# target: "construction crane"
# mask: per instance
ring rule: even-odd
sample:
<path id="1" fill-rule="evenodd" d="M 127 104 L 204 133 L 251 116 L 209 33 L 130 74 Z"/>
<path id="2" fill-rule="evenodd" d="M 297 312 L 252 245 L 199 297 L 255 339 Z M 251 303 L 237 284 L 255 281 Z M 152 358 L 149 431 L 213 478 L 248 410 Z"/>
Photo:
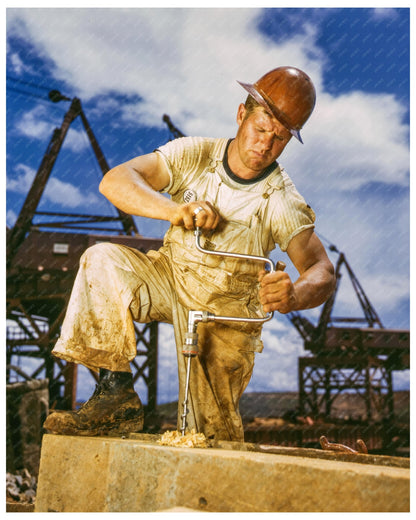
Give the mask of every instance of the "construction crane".
<path id="1" fill-rule="evenodd" d="M 47 149 L 15 224 L 8 234 L 7 239 L 7 266 L 9 266 L 31 227 L 35 214 L 54 217 L 67 215 L 58 213 L 36 212 L 41 197 L 70 126 L 76 117 L 80 117 L 103 175 L 110 169 L 86 117 L 78 98 L 74 98 L 65 116 L 61 126 L 54 131 Z M 90 224 L 94 222 L 100 222 L 112 220 L 120 220 L 127 235 L 138 234 L 137 226 L 131 216 L 117 210 L 119 217 L 115 218 L 89 215 L 79 216 L 80 221 L 86 221 Z M 54 102 L 71 100 L 65 96 L 61 95 L 59 91 L 51 90 L 48 97 Z M 54 226 L 67 227 L 72 223 L 57 223 L 49 222 L 48 227 Z M 72 218 L 73 214 L 68 216 Z"/>
<path id="2" fill-rule="evenodd" d="M 177 128 L 172 122 L 169 116 L 170 115 L 164 114 L 162 119 L 166 124 L 174 139 L 175 138 L 185 137 L 185 134 L 181 133 L 183 132 Z"/>
<path id="3" fill-rule="evenodd" d="M 316 326 L 298 312 L 289 313 L 288 317 L 304 340 L 304 349 L 312 354 L 298 359 L 299 393 L 299 410 L 301 415 L 330 416 L 332 404 L 342 392 L 351 391 L 365 400 L 366 420 L 394 419 L 394 407 L 392 377 L 392 371 L 408 369 L 410 364 L 410 334 L 408 330 L 386 329 L 358 280 L 344 254 L 331 244 L 329 249 L 339 254 L 336 266 L 336 288 L 330 299 L 323 305 L 320 317 Z M 363 314 L 359 317 L 337 317 L 333 315 L 335 299 L 340 286 L 343 266 L 346 270 Z"/>
<path id="4" fill-rule="evenodd" d="M 50 353 L 59 334 L 70 293 L 78 267 L 79 258 L 87 248 L 97 242 L 108 241 L 128 245 L 144 251 L 160 248 L 161 239 L 146 238 L 141 236 L 132 217 L 118 210 L 118 216 L 84 215 L 69 213 L 38 211 L 38 205 L 70 126 L 76 118 L 80 118 L 103 175 L 109 170 L 109 166 L 87 119 L 79 98 L 70 99 L 56 90 L 51 90 L 48 97 L 52 102 L 69 101 L 70 105 L 59 128 L 54 130 L 36 175 L 14 226 L 7 231 L 7 382 L 10 380 L 14 359 L 37 359 L 36 367 L 29 374 L 29 378 L 35 378 L 44 373 L 49 381 L 49 394 L 52 407 L 73 409 L 76 405 L 77 371 L 75 365 L 52 357 Z M 134 382 L 142 378 L 148 387 L 147 406 L 150 411 L 156 407 L 157 385 L 157 322 L 141 326 L 135 324 L 137 344 L 137 355 L 132 364 Z M 45 220 L 35 222 L 35 216 Z M 97 380 L 97 375 L 91 371 L 91 375 Z M 34 366 L 26 362 L 25 367 Z"/>

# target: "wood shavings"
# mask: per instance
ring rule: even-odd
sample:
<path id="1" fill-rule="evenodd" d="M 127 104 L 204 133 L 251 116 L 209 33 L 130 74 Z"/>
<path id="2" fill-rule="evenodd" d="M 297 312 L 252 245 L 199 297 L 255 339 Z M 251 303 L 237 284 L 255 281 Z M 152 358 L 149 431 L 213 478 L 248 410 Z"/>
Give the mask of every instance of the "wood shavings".
<path id="1" fill-rule="evenodd" d="M 188 432 L 183 435 L 178 430 L 170 431 L 166 431 L 157 442 L 161 445 L 168 446 L 182 447 L 197 448 L 207 448 L 208 446 L 207 439 L 203 433 L 197 433 L 194 428 L 190 431 L 192 432 Z"/>

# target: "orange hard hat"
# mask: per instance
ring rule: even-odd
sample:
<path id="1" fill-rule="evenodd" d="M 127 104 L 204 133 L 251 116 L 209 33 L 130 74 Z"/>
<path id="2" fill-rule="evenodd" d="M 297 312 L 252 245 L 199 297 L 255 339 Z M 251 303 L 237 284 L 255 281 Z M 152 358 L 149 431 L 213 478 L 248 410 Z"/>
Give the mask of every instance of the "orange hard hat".
<path id="1" fill-rule="evenodd" d="M 288 66 L 282 66 L 270 71 L 260 78 L 256 83 L 252 84 L 238 82 L 250 95 L 274 117 L 282 124 L 303 144 L 300 134 L 300 130 L 311 114 L 315 106 L 316 94 L 314 86 L 309 76 L 299 69 Z"/>

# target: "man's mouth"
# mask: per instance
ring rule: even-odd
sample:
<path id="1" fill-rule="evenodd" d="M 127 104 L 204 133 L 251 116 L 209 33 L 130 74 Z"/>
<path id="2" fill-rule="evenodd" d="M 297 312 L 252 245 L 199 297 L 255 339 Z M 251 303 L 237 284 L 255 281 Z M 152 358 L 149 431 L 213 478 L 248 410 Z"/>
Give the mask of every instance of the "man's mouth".
<path id="1" fill-rule="evenodd" d="M 253 150 L 252 149 L 252 153 L 255 158 L 263 160 L 265 159 L 267 154 Z"/>

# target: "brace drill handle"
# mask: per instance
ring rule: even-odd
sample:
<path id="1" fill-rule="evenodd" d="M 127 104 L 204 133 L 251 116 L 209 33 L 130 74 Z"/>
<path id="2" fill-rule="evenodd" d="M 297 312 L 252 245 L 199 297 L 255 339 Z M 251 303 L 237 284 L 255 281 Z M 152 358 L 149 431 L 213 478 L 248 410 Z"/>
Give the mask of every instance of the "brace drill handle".
<path id="1" fill-rule="evenodd" d="M 276 270 L 273 262 L 269 258 L 253 255 L 220 251 L 213 251 L 203 248 L 200 243 L 201 231 L 199 227 L 196 227 L 194 232 L 196 249 L 206 254 L 229 257 L 262 262 L 268 264 L 271 272 L 282 271 L 286 268 L 286 264 L 279 260 L 276 265 Z M 212 315 L 209 319 L 220 321 L 232 321 L 251 322 L 262 323 L 271 320 L 274 314 L 273 312 L 267 313 L 265 318 L 243 318 L 223 316 L 216 316 Z"/>

